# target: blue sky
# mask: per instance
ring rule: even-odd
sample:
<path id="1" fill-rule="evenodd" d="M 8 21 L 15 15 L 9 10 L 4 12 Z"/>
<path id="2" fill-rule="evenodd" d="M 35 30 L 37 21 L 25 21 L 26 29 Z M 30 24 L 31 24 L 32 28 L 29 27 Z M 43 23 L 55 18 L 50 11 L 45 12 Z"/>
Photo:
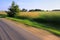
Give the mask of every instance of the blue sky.
<path id="1" fill-rule="evenodd" d="M 60 9 L 60 0 L 4 0 L 0 0 L 0 10 L 8 10 L 8 9 L 10 6 L 12 2 L 13 1 L 15 1 L 16 4 L 18 4 L 20 9 L 24 8 L 27 9 L 40 9 L 49 10 L 56 9 Z"/>

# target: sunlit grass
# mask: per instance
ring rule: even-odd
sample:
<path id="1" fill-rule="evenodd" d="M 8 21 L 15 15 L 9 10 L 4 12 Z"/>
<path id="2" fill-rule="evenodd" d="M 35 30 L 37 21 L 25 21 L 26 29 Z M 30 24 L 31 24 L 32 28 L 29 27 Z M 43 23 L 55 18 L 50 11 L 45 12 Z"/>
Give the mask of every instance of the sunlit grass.
<path id="1" fill-rule="evenodd" d="M 45 15 L 49 17 L 58 16 L 60 16 L 60 12 L 21 12 L 17 15 L 27 17 L 31 18 L 29 17 L 34 18 L 36 18 L 41 17 Z"/>
<path id="2" fill-rule="evenodd" d="M 60 30 L 57 30 L 53 28 L 49 28 L 45 26 L 47 25 L 37 23 L 29 20 L 27 19 L 23 20 L 23 19 L 12 18 L 8 17 L 6 18 L 17 22 L 18 22 L 22 23 L 26 25 L 27 25 L 38 28 L 40 29 L 40 28 L 51 32 L 56 35 L 60 36 Z"/>
<path id="3" fill-rule="evenodd" d="M 21 12 L 20 11 L 19 16 L 22 16 L 30 18 L 36 18 L 41 14 L 38 12 Z"/>

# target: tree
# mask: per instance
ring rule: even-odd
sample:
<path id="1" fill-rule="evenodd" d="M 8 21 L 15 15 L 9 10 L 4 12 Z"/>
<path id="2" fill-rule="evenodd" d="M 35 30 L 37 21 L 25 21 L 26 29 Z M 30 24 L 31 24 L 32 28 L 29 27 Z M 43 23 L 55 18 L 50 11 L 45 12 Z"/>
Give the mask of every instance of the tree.
<path id="1" fill-rule="evenodd" d="M 45 10 L 37 9 L 32 9 L 28 11 L 31 12 L 40 11 L 44 11 Z"/>
<path id="2" fill-rule="evenodd" d="M 60 9 L 53 9 L 55 10 L 51 10 L 54 11 L 60 11 Z"/>
<path id="3" fill-rule="evenodd" d="M 24 9 L 20 10 L 23 12 L 27 12 L 27 9 L 22 8 Z"/>
<path id="4" fill-rule="evenodd" d="M 19 13 L 20 10 L 18 4 L 17 6 L 13 0 L 11 7 L 9 9 L 8 13 L 7 13 L 9 17 L 13 17 L 18 13 Z"/>
<path id="5" fill-rule="evenodd" d="M 32 9 L 30 10 L 28 11 L 30 12 L 34 12 L 36 10 Z"/>

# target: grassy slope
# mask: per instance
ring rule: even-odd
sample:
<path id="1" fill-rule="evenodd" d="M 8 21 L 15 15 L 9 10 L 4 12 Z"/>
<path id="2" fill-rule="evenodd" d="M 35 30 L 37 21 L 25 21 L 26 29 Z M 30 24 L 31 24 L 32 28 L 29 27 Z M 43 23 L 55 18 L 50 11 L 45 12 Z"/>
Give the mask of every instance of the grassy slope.
<path id="1" fill-rule="evenodd" d="M 57 30 L 53 28 L 48 28 L 44 27 L 47 25 L 36 23 L 37 22 L 33 22 L 27 19 L 24 20 L 20 19 L 13 18 L 7 17 L 8 19 L 19 22 L 23 23 L 27 25 L 32 26 L 37 28 L 41 28 L 49 31 L 59 36 L 60 36 L 60 30 Z"/>

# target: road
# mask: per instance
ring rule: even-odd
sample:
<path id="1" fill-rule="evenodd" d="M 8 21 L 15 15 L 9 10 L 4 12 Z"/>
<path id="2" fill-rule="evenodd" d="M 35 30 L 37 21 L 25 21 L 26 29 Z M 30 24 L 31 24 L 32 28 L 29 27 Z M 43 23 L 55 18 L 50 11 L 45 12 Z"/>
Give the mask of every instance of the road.
<path id="1" fill-rule="evenodd" d="M 22 28 L 17 27 L 17 25 L 15 25 L 11 22 L 9 22 L 5 20 L 3 19 L 5 18 L 0 18 L 0 40 L 42 40 L 42 39 L 30 33 Z"/>
<path id="2" fill-rule="evenodd" d="M 3 18 L 0 18 L 0 40 L 60 40 L 60 37 L 56 36 L 49 32 L 45 30 L 35 28 L 30 26 L 30 27 L 26 25 L 24 25 L 21 23 L 17 23 L 13 21 Z"/>

